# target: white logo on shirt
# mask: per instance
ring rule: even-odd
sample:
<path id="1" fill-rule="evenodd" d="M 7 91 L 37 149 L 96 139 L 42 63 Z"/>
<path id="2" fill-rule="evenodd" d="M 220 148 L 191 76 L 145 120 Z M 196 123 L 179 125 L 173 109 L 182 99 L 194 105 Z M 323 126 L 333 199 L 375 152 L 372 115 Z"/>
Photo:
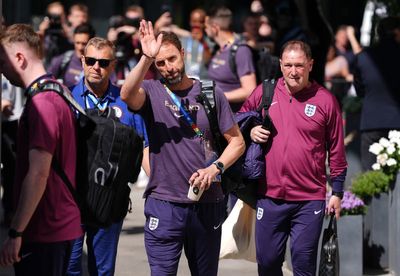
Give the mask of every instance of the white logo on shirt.
<path id="1" fill-rule="evenodd" d="M 148 227 L 149 225 L 149 229 L 152 231 L 154 230 L 158 227 L 159 221 L 159 219 L 154 217 L 150 217 Z"/>
<path id="2" fill-rule="evenodd" d="M 316 106 L 314 106 L 316 105 L 306 104 L 305 109 L 304 111 L 306 116 L 311 117 L 315 114 L 316 110 Z"/>
<path id="3" fill-rule="evenodd" d="M 279 102 L 275 101 L 271 103 L 271 106 L 273 106 L 273 105 L 278 103 Z"/>
<path id="4" fill-rule="evenodd" d="M 122 112 L 121 108 L 120 108 L 116 106 L 112 106 L 113 110 L 114 109 L 116 117 L 119 118 L 123 117 L 122 116 Z"/>
<path id="5" fill-rule="evenodd" d="M 321 214 L 322 208 L 321 210 L 315 211 L 314 212 L 315 215 L 319 214 L 320 212 Z"/>
<path id="6" fill-rule="evenodd" d="M 263 215 L 263 210 L 264 212 L 263 208 L 258 207 L 257 212 L 257 219 L 260 220 L 262 219 Z"/>

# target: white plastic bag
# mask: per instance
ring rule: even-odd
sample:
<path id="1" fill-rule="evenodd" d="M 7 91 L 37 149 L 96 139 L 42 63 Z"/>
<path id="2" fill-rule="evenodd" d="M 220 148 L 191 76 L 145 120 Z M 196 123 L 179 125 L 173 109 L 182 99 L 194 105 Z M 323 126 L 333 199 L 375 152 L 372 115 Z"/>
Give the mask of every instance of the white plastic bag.
<path id="1" fill-rule="evenodd" d="M 234 207 L 222 226 L 222 231 L 220 255 L 220 259 L 244 259 L 252 262 L 256 262 L 255 233 L 255 225 L 256 215 L 255 210 L 241 200 L 238 199 Z"/>

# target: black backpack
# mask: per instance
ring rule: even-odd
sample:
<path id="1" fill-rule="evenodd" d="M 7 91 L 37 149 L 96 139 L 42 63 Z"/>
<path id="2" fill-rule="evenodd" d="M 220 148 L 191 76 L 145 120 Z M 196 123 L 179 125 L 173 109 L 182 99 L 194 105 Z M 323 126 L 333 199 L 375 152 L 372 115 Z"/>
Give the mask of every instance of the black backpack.
<path id="1" fill-rule="evenodd" d="M 266 46 L 258 50 L 251 47 L 244 42 L 238 42 L 233 44 L 230 48 L 229 57 L 229 65 L 232 73 L 237 76 L 236 54 L 240 46 L 241 47 L 247 47 L 251 50 L 253 59 L 253 63 L 256 71 L 256 75 L 257 83 L 261 83 L 264 79 L 278 79 L 281 75 L 279 58 L 271 54 L 269 49 Z"/>
<path id="2" fill-rule="evenodd" d="M 54 80 L 46 80 L 39 83 L 38 92 L 54 91 L 60 94 L 70 105 L 75 112 L 80 112 L 77 121 L 77 187 L 75 191 L 58 162 L 54 158 L 52 165 L 55 170 L 63 180 L 73 195 L 80 208 L 83 223 L 98 227 L 105 227 L 122 220 L 131 209 L 129 182 L 134 183 L 139 175 L 143 154 L 143 141 L 133 128 L 121 123 L 115 114 L 114 109 L 108 108 L 103 112 L 96 109 L 83 110 L 73 98 L 69 90 Z"/>
<path id="3" fill-rule="evenodd" d="M 226 170 L 222 176 L 222 188 L 225 194 L 232 193 L 252 207 L 254 209 L 256 208 L 258 179 L 243 179 L 243 169 L 246 165 L 246 152 L 242 157 L 237 160 L 233 165 Z M 214 141 L 214 145 L 218 154 L 221 154 L 227 145 L 226 141 L 219 129 L 215 98 L 215 81 L 201 81 L 201 93 L 196 97 L 197 101 L 203 105 L 209 122 Z M 263 88 L 262 100 L 256 111 L 261 113 L 264 109 L 264 116 L 262 122 L 263 127 L 270 129 L 272 128 L 272 122 L 268 112 L 268 110 L 271 104 L 277 80 L 272 80 L 264 80 L 262 90 Z M 243 133 L 244 138 L 249 135 L 244 133 Z M 247 149 L 249 149 L 249 143 L 246 143 Z M 235 119 L 239 119 L 238 115 Z"/>

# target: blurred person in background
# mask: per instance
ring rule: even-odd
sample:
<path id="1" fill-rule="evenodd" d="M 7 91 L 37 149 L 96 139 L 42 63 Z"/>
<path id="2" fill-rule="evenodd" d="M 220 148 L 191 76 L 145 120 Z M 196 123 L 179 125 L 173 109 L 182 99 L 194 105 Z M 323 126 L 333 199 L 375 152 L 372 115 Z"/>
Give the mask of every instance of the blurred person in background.
<path id="1" fill-rule="evenodd" d="M 60 55 L 53 58 L 47 70 L 50 74 L 51 73 L 66 86 L 70 87 L 76 84 L 82 76 L 83 68 L 82 70 L 81 58 L 84 54 L 84 50 L 87 43 L 91 38 L 95 36 L 95 31 L 93 27 L 88 23 L 83 23 L 75 28 L 74 31 L 73 41 L 74 43 L 74 50 L 70 50 Z"/>
<path id="2" fill-rule="evenodd" d="M 50 63 L 52 58 L 65 52 L 73 48 L 72 43 L 68 40 L 69 27 L 66 18 L 64 7 L 61 2 L 52 2 L 47 6 L 46 11 L 46 15 L 42 21 L 39 26 L 38 34 L 42 37 L 44 45 L 44 54 L 45 52 L 44 62 L 46 69 Z"/>
<path id="3" fill-rule="evenodd" d="M 364 171 L 372 169 L 372 165 L 376 162 L 376 156 L 369 151 L 369 147 L 383 137 L 387 137 L 389 130 L 400 130 L 400 83 L 398 80 L 398 71 L 397 66 L 400 62 L 400 17 L 395 16 L 382 19 L 378 24 L 377 30 L 379 41 L 373 46 L 364 49 L 356 56 L 355 63 L 355 74 L 354 83 L 356 90 L 358 96 L 363 97 L 363 104 L 361 114 L 361 122 L 360 126 L 361 134 L 361 164 Z"/>
<path id="4" fill-rule="evenodd" d="M 246 43 L 241 40 L 239 36 L 232 31 L 232 12 L 226 6 L 217 6 L 210 10 L 206 18 L 205 30 L 209 38 L 213 40 L 217 45 L 217 49 L 211 59 L 208 69 L 209 78 L 216 82 L 216 86 L 223 91 L 230 104 L 233 112 L 237 112 L 243 103 L 252 92 L 256 86 L 256 77 L 251 50 L 245 46 L 238 47 L 235 57 L 236 68 L 236 72 L 232 72 L 229 60 L 230 60 L 231 47 L 235 44 Z"/>
<path id="5" fill-rule="evenodd" d="M 21 88 L 13 85 L 2 75 L 1 84 L 2 88 L 1 95 L 2 96 L 1 101 L 2 122 L 1 129 L 1 160 L 2 164 L 1 175 L 2 176 L 1 183 L 3 190 L 2 200 L 4 213 L 3 216 L 3 222 L 6 227 L 9 227 L 12 216 L 12 204 L 13 186 L 15 174 L 16 150 L 16 142 L 18 125 L 18 121 L 22 113 L 25 102 L 25 97 Z"/>
<path id="6" fill-rule="evenodd" d="M 88 8 L 85 4 L 81 3 L 76 3 L 69 8 L 69 13 L 67 17 L 69 30 L 68 29 L 67 35 L 71 43 L 72 42 L 73 42 L 75 28 L 80 25 L 84 23 L 88 23 L 89 21 L 89 15 Z"/>
<path id="7" fill-rule="evenodd" d="M 127 75 L 137 64 L 142 54 L 142 51 L 139 39 L 138 31 L 140 20 L 144 19 L 144 13 L 143 8 L 137 5 L 131 5 L 125 10 L 124 16 L 118 15 L 111 17 L 109 21 L 109 27 L 107 35 L 108 40 L 112 41 L 116 47 L 116 59 L 117 61 L 115 69 L 111 77 L 111 81 L 118 86 L 122 86 Z M 157 72 L 153 65 L 150 70 L 146 74 L 145 79 L 153 79 L 157 78 Z"/>
<path id="8" fill-rule="evenodd" d="M 208 78 L 208 75 L 206 66 L 209 62 L 211 57 L 210 42 L 205 33 L 205 22 L 206 12 L 200 8 L 196 8 L 191 12 L 190 17 L 190 34 L 180 37 L 182 45 L 185 50 L 185 57 L 184 55 L 185 66 L 188 76 L 200 79 L 204 79 Z"/>

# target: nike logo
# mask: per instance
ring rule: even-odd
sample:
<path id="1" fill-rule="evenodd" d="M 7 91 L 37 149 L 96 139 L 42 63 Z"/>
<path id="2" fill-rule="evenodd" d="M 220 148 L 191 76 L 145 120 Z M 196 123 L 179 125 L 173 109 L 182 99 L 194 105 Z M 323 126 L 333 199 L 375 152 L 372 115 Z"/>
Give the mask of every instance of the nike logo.
<path id="1" fill-rule="evenodd" d="M 273 102 L 272 101 L 271 106 L 278 103 L 277 101 Z"/>
<path id="2" fill-rule="evenodd" d="M 314 211 L 315 216 L 316 215 L 319 214 L 322 210 L 322 209 L 318 211 Z"/>
<path id="3" fill-rule="evenodd" d="M 31 252 L 27 253 L 26 253 L 22 255 L 21 254 L 21 259 L 23 259 L 31 255 L 33 253 Z"/>
<path id="4" fill-rule="evenodd" d="M 174 112 L 174 116 L 177 118 L 179 118 L 183 116 L 184 115 L 179 115 L 175 113 Z"/>
<path id="5" fill-rule="evenodd" d="M 221 226 L 221 224 L 220 222 L 217 226 L 213 226 L 215 231 L 216 230 Z"/>

